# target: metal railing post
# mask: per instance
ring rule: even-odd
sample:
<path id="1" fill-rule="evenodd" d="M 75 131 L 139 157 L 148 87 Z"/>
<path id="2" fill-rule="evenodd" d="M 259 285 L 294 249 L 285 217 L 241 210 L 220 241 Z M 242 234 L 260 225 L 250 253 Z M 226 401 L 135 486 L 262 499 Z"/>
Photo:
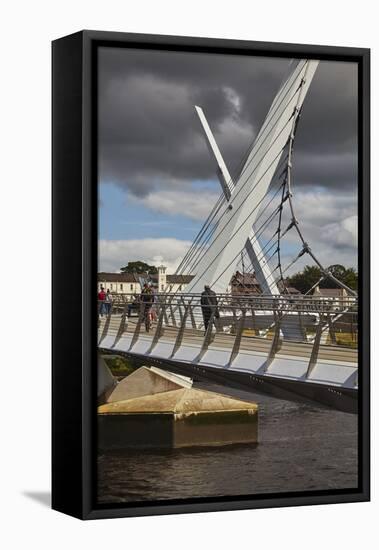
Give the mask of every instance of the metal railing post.
<path id="1" fill-rule="evenodd" d="M 140 311 L 139 316 L 133 335 L 129 350 L 131 350 L 139 338 L 142 321 L 144 318 L 144 316 L 146 308 L 146 303 L 142 302 L 140 304 Z"/>
<path id="2" fill-rule="evenodd" d="M 115 340 L 112 346 L 112 348 L 114 348 L 121 338 L 123 334 L 125 331 L 126 318 L 127 318 L 128 305 L 129 304 L 125 303 L 119 326 L 118 331 L 116 335 Z"/>
<path id="3" fill-rule="evenodd" d="M 172 305 L 172 300 L 171 300 L 169 308 L 173 326 L 175 326 L 176 328 L 177 325 L 175 317 L 174 312 Z"/>
<path id="4" fill-rule="evenodd" d="M 215 316 L 217 306 L 213 306 L 212 308 L 212 312 L 210 317 L 208 326 L 206 330 L 201 350 L 197 358 L 198 362 L 202 358 L 208 349 L 210 342 L 211 344 L 212 332 L 213 324 Z"/>
<path id="5" fill-rule="evenodd" d="M 335 344 L 337 343 L 336 340 L 335 330 L 332 322 L 330 314 L 328 314 L 327 319 L 329 331 L 330 338 L 332 343 Z"/>
<path id="6" fill-rule="evenodd" d="M 166 305 L 161 305 L 161 309 L 156 329 L 154 335 L 152 343 L 147 353 L 150 354 L 158 342 L 163 333 L 163 324 L 165 313 Z"/>
<path id="7" fill-rule="evenodd" d="M 237 356 L 239 352 L 242 336 L 245 323 L 246 314 L 246 310 L 244 307 L 242 310 L 241 317 L 238 322 L 237 325 L 236 333 L 233 348 L 230 357 L 228 365 L 228 367 L 230 367 Z"/>
<path id="8" fill-rule="evenodd" d="M 191 321 L 192 328 L 197 329 L 196 321 L 195 318 L 193 310 L 193 307 L 191 307 L 189 312 Z M 192 304 L 193 299 L 192 297 L 190 304 L 191 302 Z"/>
<path id="9" fill-rule="evenodd" d="M 111 320 L 112 311 L 113 307 L 113 303 L 112 303 L 109 311 L 106 315 L 106 321 L 103 328 L 102 334 L 99 340 L 99 346 L 106 336 L 108 332 Z"/>
<path id="10" fill-rule="evenodd" d="M 323 323 L 324 319 L 321 313 L 319 317 L 319 322 L 316 333 L 313 345 L 312 350 L 307 369 L 306 378 L 308 378 L 316 365 L 318 356 L 323 328 Z"/>
<path id="11" fill-rule="evenodd" d="M 274 311 L 273 312 L 275 320 L 275 324 L 274 333 L 271 346 L 265 366 L 265 373 L 273 361 L 277 352 L 280 348 L 280 329 L 282 317 L 280 312 Z"/>
<path id="12" fill-rule="evenodd" d="M 191 305 L 193 298 L 192 298 L 189 303 L 185 306 L 185 308 L 180 328 L 179 329 L 170 358 L 174 357 L 174 356 L 180 347 L 182 342 L 186 325 L 186 321 L 191 307 Z"/>

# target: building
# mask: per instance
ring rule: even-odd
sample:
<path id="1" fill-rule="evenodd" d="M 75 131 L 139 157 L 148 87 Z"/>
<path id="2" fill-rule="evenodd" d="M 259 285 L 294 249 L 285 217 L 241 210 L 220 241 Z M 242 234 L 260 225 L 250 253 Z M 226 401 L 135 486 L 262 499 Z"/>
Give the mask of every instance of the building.
<path id="1" fill-rule="evenodd" d="M 352 299 L 354 302 L 354 298 L 351 297 L 344 288 L 321 288 L 317 285 L 313 292 L 313 296 L 330 303 L 332 309 L 337 310 L 344 309 Z"/>
<path id="2" fill-rule="evenodd" d="M 258 281 L 256 278 L 254 273 L 242 273 L 238 271 L 232 276 L 230 284 L 230 290 L 232 295 L 261 294 L 261 289 Z"/>
<path id="3" fill-rule="evenodd" d="M 142 290 L 144 283 L 150 282 L 158 293 L 168 293 L 185 292 L 187 287 L 194 277 L 193 275 L 173 274 L 167 274 L 165 266 L 161 265 L 157 268 L 158 273 L 152 274 L 144 273 L 140 274 L 136 273 L 98 273 L 98 291 L 102 287 L 114 294 L 139 294 Z M 262 293 L 259 283 L 254 273 L 242 273 L 238 271 L 232 277 L 228 290 L 233 295 L 245 295 L 250 294 L 257 295 Z M 293 294 L 302 294 L 298 290 L 292 287 L 286 287 L 286 293 Z M 331 290 L 337 292 L 342 289 L 318 289 L 323 292 Z M 328 299 L 328 291 L 324 298 Z"/>
<path id="4" fill-rule="evenodd" d="M 165 266 L 161 265 L 158 268 L 158 274 L 136 273 L 108 273 L 102 272 L 98 273 L 98 292 L 102 286 L 105 290 L 109 290 L 113 294 L 139 294 L 142 290 L 144 283 L 147 282 L 151 283 L 159 293 L 164 292 L 173 293 L 185 291 L 186 286 L 193 280 L 193 275 L 185 275 L 167 274 Z"/>
<path id="5" fill-rule="evenodd" d="M 102 287 L 106 290 L 110 290 L 111 293 L 116 294 L 128 294 L 139 293 L 141 290 L 140 280 L 137 274 L 131 273 L 106 273 L 102 272 L 98 274 L 98 291 Z"/>

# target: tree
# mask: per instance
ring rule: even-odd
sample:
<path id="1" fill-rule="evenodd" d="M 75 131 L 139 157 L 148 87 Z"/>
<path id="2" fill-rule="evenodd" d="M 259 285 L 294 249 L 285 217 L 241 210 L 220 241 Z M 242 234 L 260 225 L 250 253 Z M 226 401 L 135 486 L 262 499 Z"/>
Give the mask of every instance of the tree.
<path id="1" fill-rule="evenodd" d="M 320 279 L 322 275 L 320 268 L 316 266 L 307 266 L 302 271 L 295 274 L 287 279 L 287 284 L 295 288 L 304 294 L 310 290 Z M 327 270 L 339 281 L 343 283 L 353 290 L 357 290 L 358 282 L 358 272 L 353 268 L 346 268 L 339 264 L 335 264 L 328 267 Z M 338 288 L 339 286 L 336 282 L 326 276 L 320 283 L 320 288 Z"/>
<path id="2" fill-rule="evenodd" d="M 321 271 L 319 267 L 315 266 L 310 266 L 308 265 L 304 267 L 303 272 L 299 272 L 288 278 L 287 281 L 288 285 L 293 287 L 300 291 L 303 295 L 314 285 L 320 280 L 321 276 Z"/>
<path id="3" fill-rule="evenodd" d="M 125 273 L 150 274 L 156 274 L 158 271 L 156 267 L 148 264 L 142 261 L 133 261 L 135 262 L 130 262 L 125 266 L 120 268 L 121 273 Z"/>
<path id="4" fill-rule="evenodd" d="M 353 268 L 346 268 L 339 264 L 335 264 L 328 267 L 328 271 L 337 279 L 346 285 L 353 290 L 357 290 L 358 284 L 358 275 L 357 271 Z M 338 284 L 331 280 L 331 279 L 326 278 L 320 285 L 321 288 L 337 288 Z"/>

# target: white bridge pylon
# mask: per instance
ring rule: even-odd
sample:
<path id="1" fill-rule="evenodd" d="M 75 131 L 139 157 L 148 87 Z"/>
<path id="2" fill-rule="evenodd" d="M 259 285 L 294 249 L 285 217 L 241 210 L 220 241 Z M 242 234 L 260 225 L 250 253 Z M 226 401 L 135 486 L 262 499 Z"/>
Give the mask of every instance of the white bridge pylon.
<path id="1" fill-rule="evenodd" d="M 196 108 L 208 140 L 209 145 L 217 163 L 221 184 L 227 199 L 209 247 L 197 265 L 195 276 L 186 289 L 187 293 L 201 293 L 206 284 L 218 293 L 225 292 L 231 279 L 240 253 L 249 241 L 247 251 L 256 271 L 256 275 L 265 292 L 279 294 L 259 243 L 252 228 L 259 212 L 259 206 L 267 193 L 287 142 L 294 130 L 294 120 L 302 105 L 318 65 L 318 60 L 298 60 L 291 73 L 279 90 L 274 100 L 237 181 L 233 183 L 223 159 L 201 109 Z"/>
<path id="2" fill-rule="evenodd" d="M 280 293 L 265 257 L 253 227 L 252 227 L 249 236 L 246 241 L 245 245 L 245 249 L 254 269 L 255 275 L 264 294 L 271 294 L 278 295 Z M 235 185 L 233 180 L 227 168 L 212 132 L 209 126 L 203 111 L 200 106 L 194 106 L 198 115 L 206 137 L 210 152 L 212 153 L 217 166 L 217 174 L 226 200 L 231 204 Z"/>

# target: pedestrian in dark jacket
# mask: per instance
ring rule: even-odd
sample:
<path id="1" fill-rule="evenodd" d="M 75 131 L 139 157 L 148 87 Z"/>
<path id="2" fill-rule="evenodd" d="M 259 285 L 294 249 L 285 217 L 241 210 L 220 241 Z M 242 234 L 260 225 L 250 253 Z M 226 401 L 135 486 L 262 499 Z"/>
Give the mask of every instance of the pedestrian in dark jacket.
<path id="1" fill-rule="evenodd" d="M 220 317 L 219 312 L 217 306 L 217 299 L 216 292 L 212 291 L 210 287 L 206 285 L 201 295 L 201 304 L 205 330 L 207 330 L 213 311 L 214 313 L 213 322 Z"/>
<path id="2" fill-rule="evenodd" d="M 153 305 L 154 301 L 154 294 L 152 289 L 146 282 L 140 296 L 141 309 L 142 315 L 142 319 L 145 323 L 146 332 L 149 332 L 150 328 L 151 316 L 151 309 Z"/>

